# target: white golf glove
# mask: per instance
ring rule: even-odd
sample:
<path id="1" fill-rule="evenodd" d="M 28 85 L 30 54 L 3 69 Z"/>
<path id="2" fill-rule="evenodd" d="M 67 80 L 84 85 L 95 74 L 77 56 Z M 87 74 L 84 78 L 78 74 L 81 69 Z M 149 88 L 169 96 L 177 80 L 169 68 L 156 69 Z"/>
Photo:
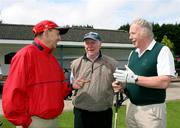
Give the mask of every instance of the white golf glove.
<path id="1" fill-rule="evenodd" d="M 127 83 L 136 83 L 137 79 L 138 79 L 138 75 L 134 74 L 134 73 L 126 64 L 125 66 L 126 70 L 122 70 L 116 69 L 114 74 L 113 72 L 113 75 L 117 82 L 118 81 L 126 84 Z"/>

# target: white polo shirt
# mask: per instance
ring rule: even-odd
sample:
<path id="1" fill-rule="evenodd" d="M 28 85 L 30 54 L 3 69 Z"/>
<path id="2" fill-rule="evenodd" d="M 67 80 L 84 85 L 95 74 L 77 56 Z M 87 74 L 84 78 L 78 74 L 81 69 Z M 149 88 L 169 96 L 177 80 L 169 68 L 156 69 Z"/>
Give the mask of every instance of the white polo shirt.
<path id="1" fill-rule="evenodd" d="M 158 76 L 165 75 L 169 75 L 174 77 L 176 72 L 175 70 L 174 59 L 174 58 L 170 50 L 167 46 L 166 46 L 162 47 L 162 48 L 158 56 L 157 61 L 157 70 Z M 144 52 L 140 53 L 140 49 L 138 48 L 135 50 L 138 54 L 139 59 L 145 52 L 147 50 L 152 50 L 152 49 L 154 46 L 156 42 L 154 39 L 150 44 L 144 51 Z M 132 52 L 131 52 L 129 57 L 131 56 Z"/>

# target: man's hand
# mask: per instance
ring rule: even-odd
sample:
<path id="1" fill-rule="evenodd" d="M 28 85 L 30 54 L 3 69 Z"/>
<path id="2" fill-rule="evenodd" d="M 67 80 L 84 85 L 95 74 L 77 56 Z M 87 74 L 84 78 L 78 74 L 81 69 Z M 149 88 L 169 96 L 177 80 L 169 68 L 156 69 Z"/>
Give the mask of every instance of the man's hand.
<path id="1" fill-rule="evenodd" d="M 113 72 L 113 75 L 117 82 L 118 81 L 119 81 L 126 84 L 127 83 L 136 83 L 137 79 L 138 79 L 138 75 L 134 74 L 134 73 L 126 64 L 125 66 L 126 70 L 122 70 L 116 69 L 114 74 Z"/>
<path id="2" fill-rule="evenodd" d="M 123 92 L 124 91 L 124 87 L 122 83 L 118 81 L 114 81 L 112 84 L 112 87 L 115 93 L 118 92 Z"/>
<path id="3" fill-rule="evenodd" d="M 72 85 L 73 89 L 78 89 L 83 88 L 83 87 L 85 84 L 90 82 L 90 80 L 87 80 L 83 77 L 78 78 L 77 81 L 76 79 Z"/>

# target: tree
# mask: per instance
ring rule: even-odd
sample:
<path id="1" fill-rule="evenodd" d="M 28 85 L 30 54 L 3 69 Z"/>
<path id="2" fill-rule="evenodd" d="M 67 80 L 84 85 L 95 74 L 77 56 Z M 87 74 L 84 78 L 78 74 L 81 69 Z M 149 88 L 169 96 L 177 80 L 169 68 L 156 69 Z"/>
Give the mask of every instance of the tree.
<path id="1" fill-rule="evenodd" d="M 123 30 L 128 32 L 130 27 L 130 26 L 131 25 L 128 24 L 120 26 L 121 27 L 117 30 Z"/>
<path id="2" fill-rule="evenodd" d="M 89 25 L 72 25 L 72 28 L 93 28 L 93 26 Z"/>
<path id="3" fill-rule="evenodd" d="M 169 38 L 165 35 L 164 35 L 162 40 L 161 43 L 167 46 L 167 48 L 168 46 L 171 51 L 175 59 L 174 47 L 175 49 L 174 45 L 173 41 L 172 43 L 170 39 L 167 39 Z"/>
<path id="4" fill-rule="evenodd" d="M 160 26 L 156 25 L 154 26 L 153 24 L 153 29 L 155 37 L 156 40 L 160 42 L 163 38 L 164 34 L 165 35 L 173 42 L 175 47 L 174 48 L 174 52 L 176 55 L 180 55 L 180 50 L 179 52 L 180 47 L 180 43 L 179 42 L 180 38 L 179 34 L 180 36 L 180 24 L 176 24 L 178 23 L 174 24 L 163 24 Z"/>

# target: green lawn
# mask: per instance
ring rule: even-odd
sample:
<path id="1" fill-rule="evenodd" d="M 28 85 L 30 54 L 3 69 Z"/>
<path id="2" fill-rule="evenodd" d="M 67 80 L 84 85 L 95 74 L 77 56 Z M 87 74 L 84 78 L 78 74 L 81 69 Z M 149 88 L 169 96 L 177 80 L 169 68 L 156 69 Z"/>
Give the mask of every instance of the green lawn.
<path id="1" fill-rule="evenodd" d="M 179 128 L 180 126 L 179 127 L 180 122 L 179 124 L 180 114 L 180 100 L 175 100 L 173 101 L 168 101 L 167 104 L 167 128 Z M 73 115 L 72 111 L 66 111 L 60 116 L 59 117 L 59 124 L 60 128 L 73 128 Z M 119 109 L 118 114 L 118 118 L 117 122 L 118 124 L 118 128 L 125 128 L 125 106 L 123 106 Z M 1 116 L 0 115 L 0 119 L 3 123 L 3 127 L 1 125 L 0 128 L 16 128 L 15 127 Z M 113 121 L 114 123 L 114 120 Z"/>

